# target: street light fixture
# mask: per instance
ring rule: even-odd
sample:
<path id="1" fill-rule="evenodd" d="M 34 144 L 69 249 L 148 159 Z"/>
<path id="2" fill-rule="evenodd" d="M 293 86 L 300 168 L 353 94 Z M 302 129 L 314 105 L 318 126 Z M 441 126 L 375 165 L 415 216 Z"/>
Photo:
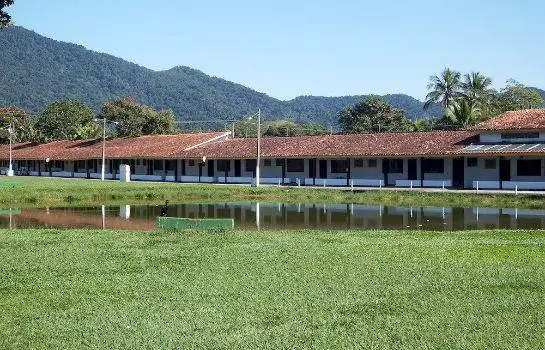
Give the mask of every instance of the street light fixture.
<path id="1" fill-rule="evenodd" d="M 105 118 L 101 118 L 93 119 L 97 122 L 102 121 L 103 125 L 103 133 L 102 152 L 102 156 L 101 177 L 101 181 L 105 181 L 105 149 L 106 129 L 106 124 L 107 122 L 112 124 L 119 125 L 119 123 L 115 121 L 109 121 L 104 117 Z"/>

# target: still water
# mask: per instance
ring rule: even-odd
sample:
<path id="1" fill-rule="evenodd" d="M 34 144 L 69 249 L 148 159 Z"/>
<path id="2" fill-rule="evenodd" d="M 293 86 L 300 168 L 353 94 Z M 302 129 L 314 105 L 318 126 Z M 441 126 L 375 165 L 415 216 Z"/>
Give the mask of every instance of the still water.
<path id="1" fill-rule="evenodd" d="M 266 203 L 217 203 L 215 204 L 170 204 L 167 216 L 197 218 L 234 218 L 236 229 L 301 229 L 310 228 L 333 229 L 415 229 L 440 230 L 497 229 L 545 229 L 545 210 L 506 208 L 478 208 L 424 207 L 389 206 L 350 204 L 298 204 Z M 121 205 L 123 206 L 61 207 L 15 209 L 1 208 L 0 213 L 0 228 L 91 228 L 149 230 L 155 228 L 155 218 L 160 215 L 161 205 Z"/>

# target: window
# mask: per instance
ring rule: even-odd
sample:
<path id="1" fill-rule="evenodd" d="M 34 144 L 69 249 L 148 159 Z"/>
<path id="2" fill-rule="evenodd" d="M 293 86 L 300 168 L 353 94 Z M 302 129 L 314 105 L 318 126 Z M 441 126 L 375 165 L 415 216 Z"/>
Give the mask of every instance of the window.
<path id="1" fill-rule="evenodd" d="M 334 173 L 346 173 L 347 171 L 347 161 L 345 160 L 331 160 L 331 172 Z"/>
<path id="2" fill-rule="evenodd" d="M 376 168 L 377 166 L 377 159 L 369 159 L 368 162 L 368 167 L 371 168 Z"/>
<path id="3" fill-rule="evenodd" d="M 147 159 L 142 159 L 142 166 L 147 166 Z"/>
<path id="4" fill-rule="evenodd" d="M 157 171 L 163 170 L 163 160 L 154 160 L 153 163 L 153 169 Z"/>
<path id="5" fill-rule="evenodd" d="M 256 168 L 256 159 L 246 159 L 245 162 L 245 168 L 246 172 L 254 172 Z"/>
<path id="6" fill-rule="evenodd" d="M 363 168 L 364 164 L 364 160 L 362 159 L 355 159 L 354 162 L 354 167 L 357 168 Z"/>
<path id="7" fill-rule="evenodd" d="M 195 161 L 194 159 L 190 159 L 189 161 L 188 159 L 188 166 L 192 166 L 191 167 L 195 166 Z"/>
<path id="8" fill-rule="evenodd" d="M 287 171 L 290 172 L 304 172 L 304 159 L 287 159 Z"/>
<path id="9" fill-rule="evenodd" d="M 140 161 L 141 163 L 140 159 L 137 159 L 136 162 L 136 166 L 140 166 Z"/>
<path id="10" fill-rule="evenodd" d="M 175 170 L 176 168 L 176 161 L 174 160 L 166 160 L 165 163 L 165 170 L 168 171 Z"/>
<path id="11" fill-rule="evenodd" d="M 230 170 L 230 160 L 226 160 L 224 159 L 222 160 L 218 160 L 217 163 L 217 170 L 221 172 L 229 172 Z"/>
<path id="12" fill-rule="evenodd" d="M 541 160 L 537 159 L 538 160 L 517 160 L 517 176 L 540 176 L 541 174 Z"/>
<path id="13" fill-rule="evenodd" d="M 496 160 L 494 159 L 485 159 L 485 169 L 495 169 L 496 167 Z"/>
<path id="14" fill-rule="evenodd" d="M 478 162 L 477 158 L 467 158 L 466 163 L 467 163 L 467 167 L 476 167 L 478 166 Z"/>
<path id="15" fill-rule="evenodd" d="M 502 139 L 522 139 L 539 138 L 539 132 L 510 132 L 508 133 L 502 133 L 501 136 Z"/>
<path id="16" fill-rule="evenodd" d="M 424 173 L 444 173 L 444 160 L 442 159 L 423 159 L 422 162 L 422 168 Z"/>
<path id="17" fill-rule="evenodd" d="M 276 163 L 275 161 L 276 166 L 280 166 L 280 167 L 284 165 L 284 159 L 276 159 Z"/>
<path id="18" fill-rule="evenodd" d="M 270 167 L 272 164 L 272 160 L 270 159 L 265 159 L 264 162 L 264 166 L 266 167 Z"/>
<path id="19" fill-rule="evenodd" d="M 401 159 L 391 159 L 389 160 L 388 161 L 388 172 L 391 173 L 403 173 L 403 160 Z"/>

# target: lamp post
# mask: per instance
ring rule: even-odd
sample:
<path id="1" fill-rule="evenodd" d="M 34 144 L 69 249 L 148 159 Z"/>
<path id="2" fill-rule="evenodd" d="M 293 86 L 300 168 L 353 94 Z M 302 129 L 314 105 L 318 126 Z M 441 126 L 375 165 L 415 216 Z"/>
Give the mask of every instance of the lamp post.
<path id="1" fill-rule="evenodd" d="M 94 120 L 98 122 L 101 121 L 103 122 L 102 149 L 102 157 L 101 176 L 101 181 L 105 181 L 105 149 L 106 129 L 106 123 L 108 122 L 106 118 L 105 117 L 103 118 L 99 118 Z M 114 121 L 109 121 L 109 123 L 113 123 L 114 124 L 119 125 L 119 123 Z"/>
<path id="2" fill-rule="evenodd" d="M 6 175 L 9 176 L 14 176 L 14 173 L 12 163 L 12 138 L 13 130 L 11 122 L 9 126 L 8 125 L 9 141 L 9 168 Z"/>
<path id="3" fill-rule="evenodd" d="M 257 133 L 257 153 L 256 172 L 256 176 L 255 187 L 259 187 L 260 183 L 260 162 L 261 154 L 260 150 L 261 146 L 261 133 L 260 129 L 261 123 L 261 113 L 259 108 L 257 113 L 249 117 L 248 120 L 250 120 L 254 117 L 257 116 L 257 128 L 258 126 Z"/>

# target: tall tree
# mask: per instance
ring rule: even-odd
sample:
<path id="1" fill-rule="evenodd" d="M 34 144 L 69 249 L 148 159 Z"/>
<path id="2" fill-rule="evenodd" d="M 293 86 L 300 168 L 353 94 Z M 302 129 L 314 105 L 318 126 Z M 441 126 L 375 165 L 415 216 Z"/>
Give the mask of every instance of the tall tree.
<path id="1" fill-rule="evenodd" d="M 430 77 L 430 81 L 426 88 L 431 91 L 427 94 L 424 109 L 428 108 L 435 102 L 439 102 L 442 108 L 445 109 L 453 103 L 456 98 L 460 96 L 462 86 L 460 73 L 445 67 L 439 76 L 435 75 Z"/>
<path id="2" fill-rule="evenodd" d="M 464 80 L 462 84 L 463 94 L 464 97 L 477 102 L 481 104 L 486 104 L 486 102 L 491 93 L 490 86 L 492 84 L 492 80 L 479 72 L 472 72 L 464 75 Z"/>
<path id="3" fill-rule="evenodd" d="M 5 128 L 9 126 L 13 127 L 13 141 L 17 142 L 38 141 L 38 134 L 34 126 L 34 124 L 27 113 L 21 108 L 14 106 L 11 106 L 0 108 L 0 128 Z M 9 135 L 7 132 L 4 136 L 8 139 Z"/>
<path id="4" fill-rule="evenodd" d="M 3 9 L 13 4 L 15 2 L 12 0 L 0 0 L 0 29 L 6 26 L 11 25 L 11 16 L 7 13 Z"/>
<path id="5" fill-rule="evenodd" d="M 139 103 L 134 99 L 130 97 L 123 97 L 110 100 L 102 105 L 101 110 L 100 117 L 104 117 L 108 120 L 118 122 L 116 129 L 118 136 L 126 136 L 131 137 L 150 134 L 171 134 L 177 132 L 176 123 L 173 114 L 171 110 L 164 110 L 158 111 L 148 106 Z"/>
<path id="6" fill-rule="evenodd" d="M 75 100 L 58 100 L 48 105 L 38 118 L 36 122 L 36 127 L 40 133 L 42 140 L 45 141 L 67 139 L 72 140 L 76 139 L 93 138 L 99 136 L 101 132 L 100 126 L 94 120 L 94 112 L 87 105 Z"/>
<path id="7" fill-rule="evenodd" d="M 370 97 L 353 105 L 343 108 L 339 113 L 339 123 L 343 132 L 348 133 L 376 132 L 397 131 L 407 130 L 408 123 L 403 110 L 394 108 L 387 104 L 377 97 Z"/>

